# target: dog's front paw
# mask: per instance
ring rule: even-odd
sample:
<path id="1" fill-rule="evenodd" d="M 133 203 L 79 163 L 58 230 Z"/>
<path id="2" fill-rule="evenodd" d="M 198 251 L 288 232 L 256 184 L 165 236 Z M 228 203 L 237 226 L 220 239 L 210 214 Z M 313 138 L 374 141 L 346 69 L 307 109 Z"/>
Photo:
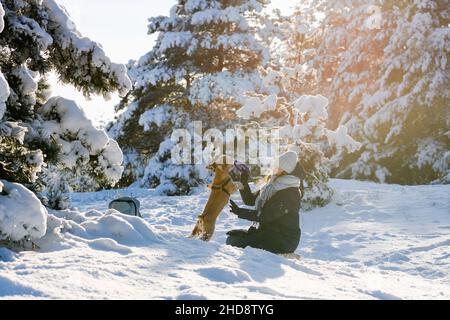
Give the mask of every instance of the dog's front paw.
<path id="1" fill-rule="evenodd" d="M 202 234 L 199 239 L 206 242 L 209 242 L 212 237 L 212 235 L 205 232 L 205 233 Z"/>

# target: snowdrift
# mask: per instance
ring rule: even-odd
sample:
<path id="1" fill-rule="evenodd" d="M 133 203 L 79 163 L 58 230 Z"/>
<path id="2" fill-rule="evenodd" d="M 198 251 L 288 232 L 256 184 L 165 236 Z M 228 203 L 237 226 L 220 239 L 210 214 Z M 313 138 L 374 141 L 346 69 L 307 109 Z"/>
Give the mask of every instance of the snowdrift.
<path id="1" fill-rule="evenodd" d="M 210 243 L 187 238 L 197 217 L 207 200 L 208 190 L 200 190 L 192 197 L 170 197 L 158 196 L 156 190 L 134 189 L 72 194 L 74 208 L 66 211 L 48 211 L 47 234 L 37 242 L 41 252 L 14 253 L 0 248 L 0 298 L 107 299 L 378 299 L 450 299 L 449 248 L 450 220 L 449 186 L 427 186 L 409 187 L 350 181 L 333 180 L 331 184 L 336 191 L 333 201 L 326 207 L 302 214 L 302 240 L 297 252 L 301 259 L 296 260 L 249 248 L 243 250 L 224 245 L 227 230 L 250 227 L 246 221 L 239 221 L 232 215 L 224 212 L 218 221 L 215 235 Z M 132 196 L 141 199 L 143 219 L 125 216 L 107 207 L 109 201 L 120 196 Z M 239 196 L 233 196 L 233 200 L 240 202 Z"/>

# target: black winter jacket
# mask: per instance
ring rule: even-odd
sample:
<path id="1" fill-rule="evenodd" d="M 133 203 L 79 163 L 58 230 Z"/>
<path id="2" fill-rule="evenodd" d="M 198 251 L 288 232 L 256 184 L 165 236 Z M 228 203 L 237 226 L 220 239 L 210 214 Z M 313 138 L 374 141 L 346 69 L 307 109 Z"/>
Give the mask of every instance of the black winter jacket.
<path id="1" fill-rule="evenodd" d="M 262 208 L 260 217 L 258 217 L 256 210 L 244 210 L 239 216 L 240 218 L 259 223 L 258 229 L 250 228 L 249 233 L 257 233 L 261 235 L 261 239 L 265 239 L 282 251 L 291 252 L 295 251 L 299 244 L 301 235 L 300 224 L 300 218 L 299 214 L 301 202 L 301 195 L 298 188 L 290 188 L 276 192 L 265 204 Z M 248 184 L 244 184 L 244 189 L 240 191 L 244 203 L 249 206 L 254 206 L 257 197 L 259 193 L 252 193 Z"/>

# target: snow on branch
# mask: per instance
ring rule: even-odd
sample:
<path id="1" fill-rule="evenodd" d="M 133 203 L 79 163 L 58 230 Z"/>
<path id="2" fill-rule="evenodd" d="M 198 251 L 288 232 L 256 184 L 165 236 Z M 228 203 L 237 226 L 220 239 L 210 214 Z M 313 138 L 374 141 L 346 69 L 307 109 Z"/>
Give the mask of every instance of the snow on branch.
<path id="1" fill-rule="evenodd" d="M 81 35 L 64 9 L 53 0 L 43 0 L 43 6 L 48 10 L 49 28 L 54 41 L 53 45 L 54 49 L 52 55 L 56 64 L 57 71 L 61 74 L 63 80 L 72 83 L 82 89 L 85 94 L 96 93 L 100 93 L 105 94 L 112 89 L 118 90 L 120 95 L 125 96 L 131 89 L 131 82 L 127 75 L 127 71 L 125 65 L 112 63 L 99 44 Z M 69 65 L 75 65 L 77 68 L 68 68 Z"/>
<path id="2" fill-rule="evenodd" d="M 271 95 L 267 97 L 256 97 L 258 96 L 248 98 L 245 102 L 241 109 L 236 112 L 237 116 L 243 119 L 248 120 L 252 118 L 259 118 L 262 113 L 272 110 L 276 110 L 277 100 L 277 95 Z"/>
<path id="3" fill-rule="evenodd" d="M 47 50 L 53 43 L 53 39 L 51 35 L 41 27 L 37 21 L 28 17 L 20 15 L 12 15 L 9 19 L 9 24 L 11 29 L 15 34 L 19 35 L 27 36 L 34 40 L 34 41 L 41 50 Z"/>
<path id="4" fill-rule="evenodd" d="M 5 14 L 5 12 L 1 3 L 0 4 L 0 34 L 3 31 L 4 27 L 4 22 L 3 18 Z"/>
<path id="5" fill-rule="evenodd" d="M 327 108 L 329 103 L 328 99 L 320 95 L 316 96 L 304 95 L 294 102 L 293 107 L 301 113 L 309 114 L 312 117 L 317 118 L 328 119 L 328 113 Z"/>
<path id="6" fill-rule="evenodd" d="M 327 135 L 329 141 L 333 144 L 339 149 L 343 148 L 347 149 L 347 151 L 351 152 L 355 152 L 361 148 L 361 143 L 353 139 L 348 133 L 348 128 L 342 125 L 335 131 L 328 130 L 326 135 Z"/>
<path id="7" fill-rule="evenodd" d="M 2 119 L 6 110 L 6 102 L 10 94 L 10 90 L 7 82 L 0 69 L 0 120 Z M 5 13 L 1 3 L 0 4 L 0 33 L 3 31 L 4 27 L 4 22 L 3 18 Z"/>
<path id="8" fill-rule="evenodd" d="M 6 109 L 6 102 L 10 94 L 10 90 L 7 82 L 2 73 L 0 71 L 0 120 L 2 119 L 5 113 Z"/>
<path id="9" fill-rule="evenodd" d="M 196 25 L 201 25 L 213 23 L 233 23 L 237 25 L 240 30 L 247 30 L 249 27 L 248 23 L 245 17 L 241 13 L 242 8 L 232 7 L 228 7 L 222 10 L 218 9 L 210 9 L 194 13 L 192 16 L 191 24 Z"/>
<path id="10" fill-rule="evenodd" d="M 123 161 L 123 155 L 121 150 L 116 141 L 109 138 L 103 130 L 96 129 L 80 107 L 75 102 L 59 97 L 52 98 L 38 111 L 42 121 L 39 125 L 38 129 L 43 137 L 52 138 L 61 148 L 60 162 L 63 168 L 73 169 L 91 164 L 96 174 L 103 174 L 106 180 L 113 185 L 120 179 L 124 168 L 121 165 Z M 93 163 L 90 158 L 95 156 L 99 159 Z"/>

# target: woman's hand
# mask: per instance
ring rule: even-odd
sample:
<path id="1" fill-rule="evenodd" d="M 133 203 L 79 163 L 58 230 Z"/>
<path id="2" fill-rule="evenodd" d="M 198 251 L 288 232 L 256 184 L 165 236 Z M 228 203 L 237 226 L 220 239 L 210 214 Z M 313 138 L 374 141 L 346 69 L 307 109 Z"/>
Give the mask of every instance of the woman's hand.
<path id="1" fill-rule="evenodd" d="M 240 178 L 240 182 L 244 184 L 247 184 L 249 180 L 250 175 L 249 172 L 241 172 Z"/>
<path id="2" fill-rule="evenodd" d="M 230 199 L 230 212 L 238 216 L 239 218 L 247 220 L 254 222 L 259 222 L 259 218 L 255 210 L 240 208 L 235 202 Z"/>
<path id="3" fill-rule="evenodd" d="M 234 214 L 239 216 L 239 213 L 240 215 L 241 210 L 234 201 L 230 199 L 230 212 Z"/>

